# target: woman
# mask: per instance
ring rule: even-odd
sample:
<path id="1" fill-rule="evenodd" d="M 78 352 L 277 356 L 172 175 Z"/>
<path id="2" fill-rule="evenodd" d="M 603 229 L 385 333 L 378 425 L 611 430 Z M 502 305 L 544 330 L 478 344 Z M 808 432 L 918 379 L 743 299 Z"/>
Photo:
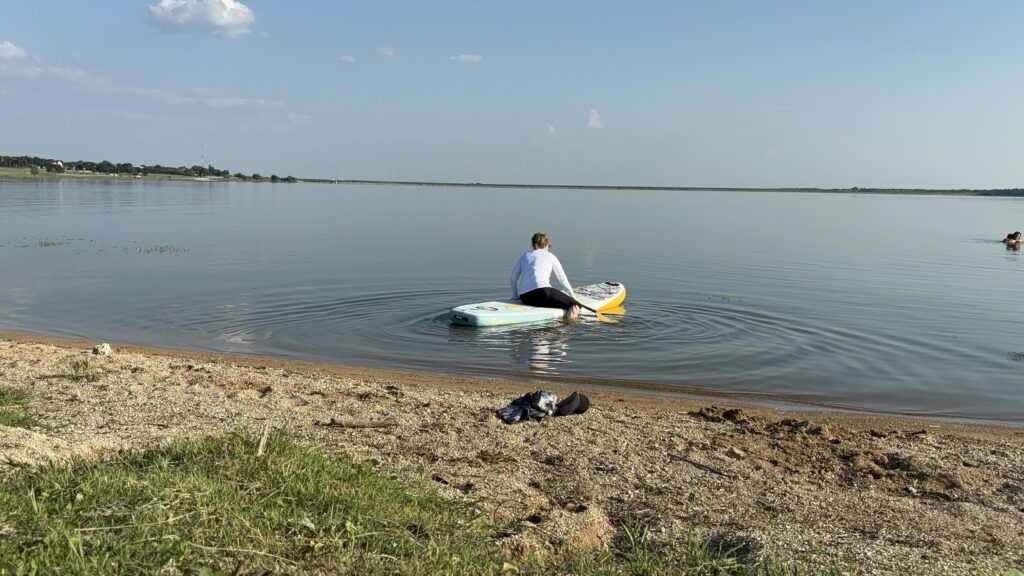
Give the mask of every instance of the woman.
<path id="1" fill-rule="evenodd" d="M 1022 240 L 1022 234 L 1020 231 L 1016 231 L 1007 235 L 1003 242 L 1008 245 L 1015 244 L 1020 244 Z"/>
<path id="2" fill-rule="evenodd" d="M 511 277 L 512 297 L 520 299 L 522 303 L 530 306 L 558 308 L 565 310 L 565 318 L 571 320 L 578 319 L 581 309 L 572 295 L 573 291 L 558 259 L 550 250 L 548 235 L 536 232 L 531 239 L 533 250 L 525 252 L 518 260 L 513 268 Z M 550 277 L 553 272 L 560 283 L 567 291 L 569 295 L 550 286 Z"/>

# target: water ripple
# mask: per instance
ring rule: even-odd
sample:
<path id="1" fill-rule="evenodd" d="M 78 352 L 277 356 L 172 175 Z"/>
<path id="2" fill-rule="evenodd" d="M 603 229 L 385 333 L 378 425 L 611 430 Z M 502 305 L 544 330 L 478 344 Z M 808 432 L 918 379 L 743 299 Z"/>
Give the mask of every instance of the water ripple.
<path id="1" fill-rule="evenodd" d="M 850 406 L 1014 420 L 1023 414 L 1019 333 L 1024 321 L 1024 260 L 996 240 L 1024 220 L 1024 202 L 1004 200 L 695 192 L 629 195 L 630 217 L 607 227 L 609 208 L 623 201 L 622 195 L 559 192 L 297 185 L 287 187 L 183 182 L 53 181 L 0 181 L 0 322 L 10 328 L 165 345 L 438 371 L 629 380 L 692 388 L 814 398 Z M 457 328 L 446 323 L 446 311 L 455 304 L 505 298 L 508 267 L 535 226 L 558 232 L 556 250 L 574 281 L 601 281 L 607 273 L 628 285 L 627 313 L 618 324 L 602 324 L 591 318 L 579 323 L 493 329 Z M 189 251 L 178 255 L 140 255 L 137 246 L 181 246 Z M 517 196 L 501 219 L 492 218 L 493 199 Z M 541 201 L 551 204 L 550 216 L 539 216 L 534 208 Z M 460 206 L 459 225 L 450 225 L 455 206 Z"/>

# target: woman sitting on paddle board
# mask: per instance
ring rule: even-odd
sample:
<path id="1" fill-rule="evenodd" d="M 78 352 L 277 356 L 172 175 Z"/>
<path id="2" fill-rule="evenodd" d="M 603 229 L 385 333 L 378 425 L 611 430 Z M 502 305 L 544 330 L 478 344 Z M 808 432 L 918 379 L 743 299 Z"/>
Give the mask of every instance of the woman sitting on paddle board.
<path id="1" fill-rule="evenodd" d="M 512 271 L 511 282 L 513 300 L 519 298 L 523 304 L 538 307 L 560 308 L 566 310 L 566 318 L 572 320 L 579 318 L 580 308 L 573 296 L 573 290 L 557 257 L 549 251 L 549 239 L 545 233 L 535 233 L 531 239 L 533 250 L 525 252 L 517 261 Z M 570 293 L 568 295 L 552 287 L 549 280 L 553 271 L 560 284 Z"/>

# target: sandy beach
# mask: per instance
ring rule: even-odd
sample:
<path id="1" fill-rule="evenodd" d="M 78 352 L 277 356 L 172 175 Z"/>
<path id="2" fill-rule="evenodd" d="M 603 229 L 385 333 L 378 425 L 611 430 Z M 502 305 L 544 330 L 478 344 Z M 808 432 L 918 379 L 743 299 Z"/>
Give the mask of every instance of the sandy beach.
<path id="1" fill-rule="evenodd" d="M 674 547 L 694 535 L 752 561 L 770 556 L 864 573 L 1001 573 L 1024 567 L 1024 431 L 1020 429 L 878 415 L 771 409 L 739 403 L 734 399 L 683 399 L 582 389 L 593 404 L 585 414 L 507 426 L 493 412 L 524 393 L 538 389 L 537 384 L 352 367 L 266 358 L 146 348 L 114 343 L 111 355 L 92 354 L 96 342 L 0 332 L 0 385 L 31 390 L 42 425 L 32 430 L 0 427 L 0 464 L 45 462 L 74 456 L 95 457 L 238 428 L 288 427 L 303 441 L 361 459 L 375 458 L 383 471 L 432 478 L 445 493 L 475 498 L 499 521 L 518 526 L 499 542 L 511 555 L 543 550 L 554 542 L 591 550 L 610 542 L 622 522 L 642 520 L 658 543 Z M 87 360 L 96 382 L 70 378 L 72 361 Z M 573 390 L 559 382 L 551 389 L 562 398 Z"/>

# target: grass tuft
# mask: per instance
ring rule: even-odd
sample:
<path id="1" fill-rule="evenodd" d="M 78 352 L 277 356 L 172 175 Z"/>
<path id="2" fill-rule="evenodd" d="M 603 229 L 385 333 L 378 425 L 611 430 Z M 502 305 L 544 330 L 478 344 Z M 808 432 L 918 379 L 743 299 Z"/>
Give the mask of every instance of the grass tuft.
<path id="1" fill-rule="evenodd" d="M 0 386 L 0 426 L 24 428 L 32 428 L 38 425 L 38 417 L 27 407 L 31 400 L 31 395 L 27 390 L 5 386 Z"/>
<path id="2" fill-rule="evenodd" d="M 88 360 L 82 359 L 70 361 L 70 373 L 65 375 L 68 379 L 89 382 L 98 382 L 107 374 L 102 370 L 95 370 L 91 368 Z"/>

